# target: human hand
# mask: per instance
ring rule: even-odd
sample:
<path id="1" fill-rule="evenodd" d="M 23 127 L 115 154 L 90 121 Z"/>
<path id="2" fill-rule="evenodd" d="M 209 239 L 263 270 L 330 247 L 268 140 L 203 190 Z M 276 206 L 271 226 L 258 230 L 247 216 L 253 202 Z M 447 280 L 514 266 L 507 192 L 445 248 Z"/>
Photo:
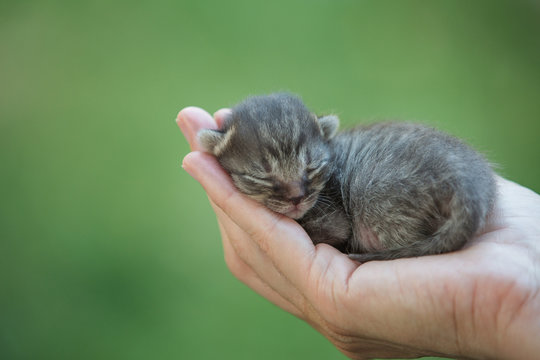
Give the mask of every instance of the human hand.
<path id="1" fill-rule="evenodd" d="M 195 135 L 202 128 L 219 128 L 228 109 L 217 111 L 214 119 L 201 109 L 191 107 L 180 111 L 177 122 L 194 151 L 184 158 L 183 166 L 204 188 L 216 213 L 222 236 L 226 263 L 235 276 L 254 290 L 275 304 L 309 323 L 326 337 L 344 354 L 355 359 L 378 357 L 416 357 L 430 355 L 466 358 L 535 358 L 540 352 L 540 201 L 540 195 L 511 182 L 498 177 L 499 199 L 485 229 L 462 250 L 442 255 L 368 263 L 359 265 L 329 245 L 321 244 L 314 246 L 304 230 L 293 220 L 273 212 L 238 192 L 227 175 L 213 156 L 201 152 Z"/>

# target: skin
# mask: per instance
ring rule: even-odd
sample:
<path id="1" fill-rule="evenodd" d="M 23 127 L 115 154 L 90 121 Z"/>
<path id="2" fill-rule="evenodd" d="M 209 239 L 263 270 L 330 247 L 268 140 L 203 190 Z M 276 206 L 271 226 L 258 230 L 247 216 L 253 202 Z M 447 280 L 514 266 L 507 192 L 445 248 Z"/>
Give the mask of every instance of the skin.
<path id="1" fill-rule="evenodd" d="M 216 214 L 221 232 L 226 263 L 234 276 L 271 302 L 308 323 L 327 338 L 343 353 L 352 359 L 383 358 L 411 358 L 430 355 L 477 359 L 524 359 L 537 357 L 540 350 L 540 196 L 532 191 L 505 179 L 498 178 L 498 201 L 485 229 L 462 250 L 447 254 L 389 261 L 375 261 L 360 265 L 327 244 L 314 245 L 302 228 L 294 220 L 273 212 L 238 192 L 214 157 L 201 151 L 196 139 L 197 132 L 204 128 L 218 128 L 228 110 L 223 108 L 212 117 L 201 108 L 187 107 L 178 114 L 177 122 L 193 151 L 184 158 L 183 168 L 202 185 Z"/>

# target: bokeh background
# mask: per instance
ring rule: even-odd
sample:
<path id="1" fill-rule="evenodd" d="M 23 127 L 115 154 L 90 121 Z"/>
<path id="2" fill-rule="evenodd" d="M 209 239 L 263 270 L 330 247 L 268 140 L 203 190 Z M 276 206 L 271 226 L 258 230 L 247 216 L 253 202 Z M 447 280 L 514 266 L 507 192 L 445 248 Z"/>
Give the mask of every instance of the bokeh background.
<path id="1" fill-rule="evenodd" d="M 174 121 L 179 110 L 192 104 L 212 111 L 232 105 L 249 95 L 285 90 L 300 94 L 314 111 L 339 113 L 344 125 L 389 118 L 426 122 L 463 138 L 497 164 L 500 174 L 540 192 L 540 5 L 538 1 L 333 1 L 329 0 L 219 1 L 45 1 L 0 1 L 0 359 L 345 359 L 321 336 L 305 324 L 271 305 L 233 278 L 224 264 L 217 225 L 202 189 L 180 168 L 181 159 L 189 150 Z"/>

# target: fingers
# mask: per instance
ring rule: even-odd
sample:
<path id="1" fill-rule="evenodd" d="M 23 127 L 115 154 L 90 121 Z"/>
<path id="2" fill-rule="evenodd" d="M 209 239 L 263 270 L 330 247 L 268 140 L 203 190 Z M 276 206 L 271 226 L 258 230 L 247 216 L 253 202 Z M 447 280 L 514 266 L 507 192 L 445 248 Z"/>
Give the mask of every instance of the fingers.
<path id="1" fill-rule="evenodd" d="M 212 116 L 202 109 L 195 107 L 187 107 L 180 111 L 177 117 L 176 122 L 189 143 L 192 150 L 202 150 L 197 140 L 197 133 L 202 129 L 216 129 L 218 126 Z"/>
<path id="2" fill-rule="evenodd" d="M 231 114 L 231 110 L 226 108 L 218 110 L 214 115 L 214 119 L 207 111 L 197 107 L 186 107 L 179 112 L 176 121 L 182 132 L 188 141 L 192 150 L 202 150 L 197 141 L 197 133 L 203 129 L 217 129 L 222 127 L 225 120 Z"/>
<path id="3" fill-rule="evenodd" d="M 267 254 L 280 273 L 284 274 L 295 287 L 304 286 L 306 276 L 309 272 L 315 251 L 313 244 L 305 232 L 297 223 L 290 219 L 273 212 L 238 192 L 232 183 L 229 177 L 219 165 L 214 157 L 200 152 L 194 152 L 187 155 L 184 159 L 183 166 L 205 189 L 208 195 L 215 205 L 225 212 L 231 220 L 249 236 L 253 239 L 262 251 Z"/>
<path id="4" fill-rule="evenodd" d="M 221 128 L 226 118 L 232 114 L 232 113 L 231 109 L 225 108 L 223 108 L 214 113 L 214 118 L 219 128 Z"/>
<path id="5" fill-rule="evenodd" d="M 218 221 L 222 235 L 225 257 L 228 267 L 237 278 L 276 305 L 302 319 L 302 314 L 288 298 L 296 298 L 300 295 L 274 267 L 271 262 L 237 225 L 233 222 L 211 201 L 213 207 L 218 217 Z M 177 123 L 193 150 L 200 149 L 197 139 L 197 133 L 202 129 L 209 129 L 221 127 L 226 118 L 231 113 L 229 109 L 221 109 L 215 113 L 216 121 L 204 110 L 194 107 L 188 107 L 179 112 L 177 119 Z M 264 277 L 264 282 L 258 274 L 262 273 Z M 287 299 L 279 294 L 287 294 Z M 259 271 L 253 271 L 253 266 Z M 236 253 L 241 252 L 241 257 Z M 248 259 L 249 263 L 242 259 Z"/>
<path id="6" fill-rule="evenodd" d="M 214 206 L 217 215 L 223 243 L 225 259 L 228 267 L 233 275 L 248 286 L 273 303 L 292 314 L 302 319 L 305 317 L 290 299 L 292 294 L 298 297 L 298 292 L 278 273 L 269 260 L 243 232 L 218 208 Z"/>

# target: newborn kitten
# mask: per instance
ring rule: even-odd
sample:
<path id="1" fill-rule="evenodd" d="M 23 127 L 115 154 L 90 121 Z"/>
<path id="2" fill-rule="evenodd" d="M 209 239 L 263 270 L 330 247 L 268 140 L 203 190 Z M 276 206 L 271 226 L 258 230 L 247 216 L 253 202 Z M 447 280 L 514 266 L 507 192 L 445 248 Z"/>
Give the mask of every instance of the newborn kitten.
<path id="1" fill-rule="evenodd" d="M 234 183 L 239 190 L 272 210 L 297 220 L 315 243 L 324 242 L 332 245 L 361 262 L 436 254 L 458 250 L 482 227 L 495 199 L 495 184 L 493 172 L 483 158 L 456 138 L 424 126 L 406 123 L 381 123 L 359 127 L 336 134 L 340 120 L 334 115 L 318 117 L 309 111 L 298 97 L 287 94 L 273 94 L 249 98 L 235 107 L 220 130 L 202 130 L 199 134 L 200 143 L 209 152 L 215 155 L 220 163 L 230 174 Z"/>

